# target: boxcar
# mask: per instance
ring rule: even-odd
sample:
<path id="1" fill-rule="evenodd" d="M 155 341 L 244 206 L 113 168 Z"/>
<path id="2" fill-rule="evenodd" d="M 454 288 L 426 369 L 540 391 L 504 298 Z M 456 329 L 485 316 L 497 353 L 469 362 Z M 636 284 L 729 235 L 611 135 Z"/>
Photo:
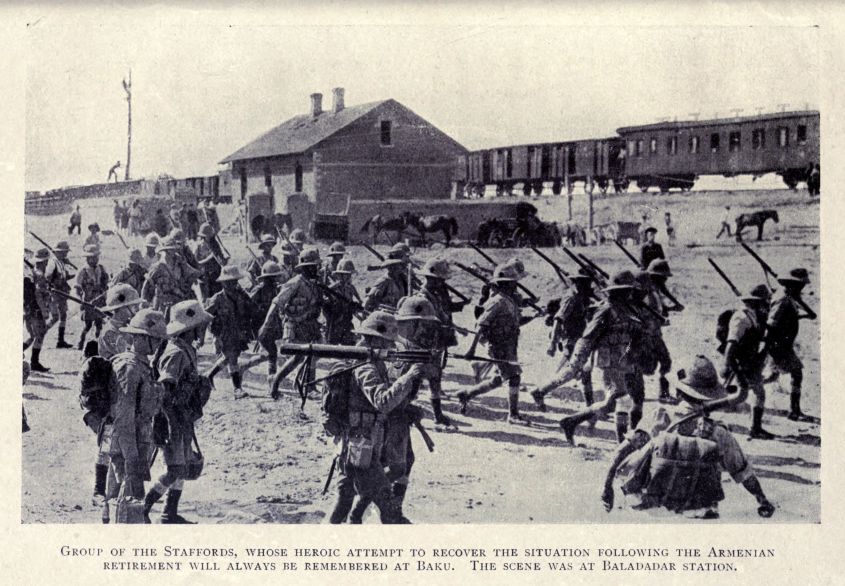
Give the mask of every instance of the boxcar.
<path id="1" fill-rule="evenodd" d="M 791 189 L 800 181 L 806 181 L 813 166 L 819 163 L 819 111 L 798 111 L 714 120 L 670 122 L 619 128 L 618 132 L 626 144 L 626 172 L 628 179 L 636 181 L 642 191 L 657 186 L 662 192 L 672 188 L 691 189 L 699 175 L 722 175 L 728 177 L 740 175 L 760 176 L 769 173 L 777 173 Z"/>

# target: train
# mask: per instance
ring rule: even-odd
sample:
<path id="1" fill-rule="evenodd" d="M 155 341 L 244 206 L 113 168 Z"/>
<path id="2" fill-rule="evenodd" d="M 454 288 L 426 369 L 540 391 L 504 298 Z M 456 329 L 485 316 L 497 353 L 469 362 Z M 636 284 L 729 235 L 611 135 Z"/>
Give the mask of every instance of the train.
<path id="1" fill-rule="evenodd" d="M 820 179 L 819 148 L 819 111 L 806 110 L 707 120 L 670 121 L 618 128 L 614 137 L 505 146 L 475 151 L 457 157 L 454 175 L 455 193 L 464 197 L 482 197 L 488 185 L 495 186 L 497 196 L 510 195 L 520 186 L 524 195 L 539 195 L 549 183 L 553 194 L 571 193 L 579 182 L 589 194 L 597 187 L 604 195 L 611 188 L 617 193 L 625 193 L 634 182 L 643 193 L 654 187 L 665 193 L 673 188 L 689 192 L 701 175 L 721 175 L 727 177 L 746 175 L 757 177 L 770 173 L 778 174 L 790 189 L 795 189 L 799 182 L 818 183 Z"/>

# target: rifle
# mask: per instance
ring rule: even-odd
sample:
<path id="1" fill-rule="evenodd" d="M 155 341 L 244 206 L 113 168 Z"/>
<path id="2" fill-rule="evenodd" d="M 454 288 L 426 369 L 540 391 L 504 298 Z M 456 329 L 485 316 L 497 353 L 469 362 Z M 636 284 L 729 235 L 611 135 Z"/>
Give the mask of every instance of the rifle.
<path id="1" fill-rule="evenodd" d="M 497 264 L 495 260 L 476 245 L 471 243 L 468 243 L 471 248 L 477 252 L 495 268 Z M 516 286 L 531 299 L 532 302 L 536 303 L 539 299 L 536 295 L 521 283 L 517 282 Z M 486 269 L 476 266 L 479 273 L 486 272 Z M 490 271 L 491 276 L 494 271 Z"/>
<path id="2" fill-rule="evenodd" d="M 712 258 L 708 257 L 708 261 L 713 268 L 719 275 L 727 284 L 736 297 L 742 297 L 740 292 L 730 279 Z"/>
<path id="3" fill-rule="evenodd" d="M 414 427 L 418 430 L 429 452 L 433 452 L 435 447 L 433 440 L 422 425 L 421 422 L 415 419 L 413 423 Z"/>
<path id="4" fill-rule="evenodd" d="M 223 255 L 223 264 L 218 259 L 218 263 L 222 265 L 227 263 L 231 259 L 231 255 L 228 250 L 223 243 L 217 232 L 214 237 Z"/>
<path id="5" fill-rule="evenodd" d="M 479 272 L 461 263 L 455 262 L 453 264 L 465 272 L 469 274 L 489 287 L 495 287 L 495 284 L 488 278 L 483 275 Z M 524 300 L 528 306 L 534 309 L 540 314 L 544 313 L 544 310 L 537 305 L 538 298 L 529 290 L 523 286 L 520 287 L 520 283 L 517 282 L 517 286 L 528 293 L 529 297 L 524 299 Z"/>
<path id="6" fill-rule="evenodd" d="M 463 301 L 468 303 L 470 300 L 465 295 L 455 288 L 447 283 L 444 283 L 447 290 Z M 367 250 L 381 262 L 385 261 L 385 257 L 369 245 L 363 243 L 363 247 Z M 414 276 L 412 281 L 408 282 L 413 284 L 413 288 L 420 289 L 421 285 L 419 279 Z M 384 267 L 371 265 L 367 267 L 367 271 L 380 270 Z M 411 260 L 408 264 L 419 269 L 418 265 Z M 408 272 L 412 272 L 410 268 Z"/>
<path id="7" fill-rule="evenodd" d="M 226 357 L 221 355 L 213 364 L 205 374 L 203 375 L 211 380 L 222 368 L 226 363 Z M 267 360 L 268 356 L 256 356 L 244 363 L 239 365 L 239 371 L 244 372 L 252 367 L 257 365 Z"/>
<path id="8" fill-rule="evenodd" d="M 68 293 L 52 288 L 47 288 L 50 293 L 58 295 L 76 303 L 77 303 L 84 308 L 92 309 L 107 317 L 112 317 L 112 312 L 102 310 L 100 307 L 94 305 L 93 303 L 85 301 Z"/>
<path id="9" fill-rule="evenodd" d="M 578 253 L 578 255 L 588 266 L 605 279 L 609 279 L 610 275 L 585 255 L 582 253 Z"/>
<path id="10" fill-rule="evenodd" d="M 354 316 L 361 320 L 365 319 L 368 314 L 362 305 L 356 301 L 351 299 L 318 281 L 315 281 L 316 286 L 322 291 L 332 297 L 350 306 L 354 309 Z"/>
<path id="11" fill-rule="evenodd" d="M 765 261 L 749 246 L 742 241 L 741 245 L 760 265 L 766 275 L 771 275 L 773 278 L 778 279 L 778 274 L 774 272 L 770 265 Z M 802 308 L 806 312 L 809 319 L 817 319 L 817 314 L 799 297 L 795 298 L 795 300 Z"/>
<path id="12" fill-rule="evenodd" d="M 58 260 L 70 266 L 74 269 L 78 271 L 78 267 L 72 263 L 69 259 L 62 260 L 58 258 L 55 252 L 51 246 L 45 241 L 38 236 L 32 231 L 28 232 L 39 242 Z"/>
<path id="13" fill-rule="evenodd" d="M 564 284 L 569 288 L 572 284 L 569 278 L 569 274 L 555 263 L 551 258 L 537 248 L 532 246 L 531 249 L 534 252 L 549 264 L 554 269 L 558 276 Z"/>
<path id="14" fill-rule="evenodd" d="M 497 264 L 495 260 L 476 245 L 471 243 L 468 243 L 469 246 L 478 253 L 486 260 L 495 267 Z"/>
<path id="15" fill-rule="evenodd" d="M 640 263 L 627 249 L 618 239 L 613 242 L 640 270 L 646 269 Z M 664 285 L 658 289 L 665 297 L 677 307 L 679 308 L 684 307 L 668 290 Z"/>

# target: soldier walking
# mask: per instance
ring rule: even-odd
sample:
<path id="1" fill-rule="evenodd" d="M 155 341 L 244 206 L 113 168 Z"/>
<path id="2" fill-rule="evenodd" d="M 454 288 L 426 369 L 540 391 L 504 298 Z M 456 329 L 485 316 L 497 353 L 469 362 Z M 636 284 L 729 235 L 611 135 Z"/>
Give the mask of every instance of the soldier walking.
<path id="1" fill-rule="evenodd" d="M 198 235 L 199 241 L 194 252 L 195 258 L 203 273 L 200 284 L 202 292 L 204 298 L 209 298 L 218 292 L 221 287 L 217 280 L 221 273 L 221 269 L 226 263 L 223 253 L 217 240 L 213 227 L 207 222 L 199 226 Z"/>
<path id="2" fill-rule="evenodd" d="M 395 258 L 386 258 L 380 266 L 386 270 L 386 274 L 381 277 L 367 292 L 364 301 L 364 308 L 368 311 L 373 311 L 380 308 L 389 309 L 395 309 L 400 299 L 406 295 L 407 289 L 404 283 L 403 275 L 406 265 L 403 260 Z"/>
<path id="3" fill-rule="evenodd" d="M 185 481 L 199 464 L 195 459 L 192 444 L 196 442 L 194 422 L 202 416 L 201 407 L 207 399 L 211 388 L 210 382 L 199 374 L 197 368 L 197 355 L 194 343 L 203 340 L 207 326 L 213 318 L 197 300 L 185 300 L 170 307 L 170 319 L 166 328 L 168 342 L 160 358 L 152 365 L 163 388 L 162 411 L 166 417 L 169 430 L 163 449 L 166 471 L 145 495 L 145 513 L 148 517 L 153 507 L 167 492 L 166 502 L 161 519 L 162 524 L 193 524 L 178 514 L 178 507 L 183 491 Z M 156 438 L 157 446 L 164 438 Z"/>
<path id="4" fill-rule="evenodd" d="M 145 250 L 142 256 L 142 265 L 147 272 L 158 259 L 158 254 L 157 249 L 160 243 L 160 240 L 158 234 L 154 232 L 149 232 L 145 238 Z"/>
<path id="5" fill-rule="evenodd" d="M 72 235 L 75 229 L 77 235 L 81 235 L 81 228 L 82 218 L 79 205 L 77 205 L 74 210 L 71 214 L 69 221 L 68 230 L 68 236 Z"/>
<path id="6" fill-rule="evenodd" d="M 24 290 L 31 293 L 24 296 L 25 323 L 30 340 L 31 347 L 30 368 L 32 372 L 46 372 L 50 370 L 39 361 L 44 337 L 48 329 L 47 318 L 49 314 L 49 303 L 50 295 L 47 282 L 44 275 L 49 257 L 49 251 L 45 248 L 37 251 L 34 257 L 35 268 L 30 272 L 30 285 L 25 284 Z"/>
<path id="7" fill-rule="evenodd" d="M 227 368 L 232 381 L 235 400 L 248 396 L 242 389 L 242 380 L 238 362 L 240 354 L 248 348 L 249 342 L 255 338 L 255 322 L 258 316 L 257 308 L 249 296 L 241 287 L 238 282 L 243 276 L 236 265 L 224 267 L 218 281 L 223 288 L 206 302 L 206 311 L 213 316 L 209 329 L 215 338 L 215 351 L 226 358 Z"/>
<path id="8" fill-rule="evenodd" d="M 640 267 L 648 267 L 653 260 L 658 259 L 665 259 L 665 255 L 661 245 L 655 241 L 655 236 L 658 230 L 654 227 L 650 226 L 643 231 L 646 241 L 642 246 L 640 253 Z"/>
<path id="9" fill-rule="evenodd" d="M 474 355 L 477 345 L 482 338 L 488 344 L 488 353 L 491 358 L 514 362 L 518 360 L 518 343 L 520 327 L 534 318 L 522 316 L 516 283 L 525 277 L 522 263 L 516 259 L 499 265 L 495 268 L 492 280 L 495 292 L 487 301 L 477 322 L 478 333 L 474 337 L 467 354 Z M 489 392 L 497 388 L 506 381 L 508 385 L 508 395 L 509 413 L 507 421 L 512 424 L 528 424 L 529 420 L 519 412 L 518 404 L 522 370 L 518 365 L 503 363 L 496 364 L 497 374 L 487 378 L 468 391 L 460 391 L 457 396 L 461 406 L 461 413 L 465 415 L 470 401 L 475 397 Z"/>
<path id="10" fill-rule="evenodd" d="M 77 275 L 75 288 L 80 298 L 96 307 L 83 307 L 82 318 L 84 325 L 78 344 L 77 349 L 82 350 L 85 343 L 85 339 L 93 324 L 95 330 L 95 338 L 99 338 L 103 324 L 103 314 L 95 308 L 102 307 L 105 303 L 103 298 L 108 288 L 109 275 L 99 262 L 99 247 L 92 245 L 85 245 L 84 250 L 86 265 L 82 267 Z"/>
<path id="11" fill-rule="evenodd" d="M 662 292 L 666 289 L 666 281 L 672 274 L 668 262 L 663 259 L 657 259 L 652 261 L 646 270 L 638 275 L 638 282 L 641 287 L 644 305 L 651 308 L 653 312 L 644 311 L 640 312 L 640 318 L 644 325 L 644 331 L 649 337 L 649 356 L 644 356 L 644 362 L 648 363 L 644 369 L 645 374 L 653 374 L 659 364 L 659 402 L 672 403 L 676 402 L 669 392 L 669 383 L 665 375 L 671 371 L 672 363 L 670 354 L 662 334 L 662 330 L 667 321 L 656 316 L 668 317 L 670 311 L 680 311 L 684 307 L 679 305 L 668 307 L 663 302 Z"/>
<path id="12" fill-rule="evenodd" d="M 249 293 L 250 298 L 256 307 L 256 315 L 261 317 L 261 324 L 266 317 L 273 300 L 278 295 L 280 284 L 287 280 L 287 272 L 277 263 L 269 260 L 263 267 L 257 283 Z"/>
<path id="13" fill-rule="evenodd" d="M 128 261 L 126 266 L 113 276 L 110 284 L 113 286 L 122 283 L 131 286 L 136 292 L 140 294 L 146 277 L 146 270 L 143 264 L 143 257 L 141 252 L 138 248 L 134 248 L 129 251 Z"/>
<path id="14" fill-rule="evenodd" d="M 54 256 L 48 261 L 45 271 L 45 276 L 48 286 L 53 290 L 70 293 L 70 286 L 67 282 L 74 276 L 69 273 L 69 267 L 67 263 L 67 258 L 70 248 L 67 241 L 59 241 L 54 248 Z M 73 346 L 65 341 L 67 314 L 67 298 L 61 295 L 52 292 L 50 299 L 50 318 L 53 323 L 58 322 L 58 337 L 56 349 L 69 349 Z"/>
<path id="15" fill-rule="evenodd" d="M 810 282 L 808 272 L 805 268 L 795 268 L 788 275 L 777 280 L 783 287 L 782 293 L 774 299 L 769 313 L 766 346 L 777 377 L 781 373 L 788 373 L 791 378 L 790 411 L 787 418 L 793 421 L 808 421 L 812 420 L 801 411 L 801 390 L 803 378 L 803 365 L 794 348 L 794 342 L 799 330 L 799 320 L 808 316 L 799 312 L 802 289 Z"/>
<path id="16" fill-rule="evenodd" d="M 190 277 L 187 271 L 186 264 L 178 261 L 178 252 L 181 246 L 174 241 L 172 237 L 168 236 L 162 239 L 157 249 L 160 256 L 159 260 L 152 265 L 142 288 L 141 297 L 149 303 L 151 303 L 153 308 L 167 316 L 171 306 L 190 297 L 189 290 L 184 284 L 186 282 L 190 283 Z"/>
<path id="17" fill-rule="evenodd" d="M 137 311 L 139 305 L 143 302 L 134 288 L 127 284 L 117 284 L 109 288 L 106 294 L 106 305 L 101 309 L 112 314 L 107 320 L 98 339 L 98 355 L 109 361 L 114 356 L 128 350 L 131 344 L 131 336 L 123 331 Z"/>
<path id="18" fill-rule="evenodd" d="M 258 246 L 261 253 L 258 257 L 251 260 L 246 270 L 255 282 L 260 275 L 264 264 L 270 261 L 278 263 L 279 259 L 271 252 L 278 242 L 271 234 L 266 234 L 261 237 L 261 241 Z"/>
<path id="19" fill-rule="evenodd" d="M 323 284 L 327 286 L 331 285 L 334 276 L 334 272 L 337 268 L 341 259 L 346 253 L 346 249 L 343 243 L 335 240 L 330 246 L 329 250 L 326 255 L 329 260 L 329 262 L 324 265 L 321 272 L 321 280 Z"/>
<path id="20" fill-rule="evenodd" d="M 342 259 L 333 271 L 329 288 L 337 293 L 337 296 L 325 295 L 323 302 L 323 311 L 326 320 L 325 335 L 325 343 L 332 344 L 349 345 L 355 343 L 355 337 L 353 333 L 353 318 L 355 314 L 355 305 L 358 294 L 351 280 L 356 271 L 355 267 L 351 259 Z"/>

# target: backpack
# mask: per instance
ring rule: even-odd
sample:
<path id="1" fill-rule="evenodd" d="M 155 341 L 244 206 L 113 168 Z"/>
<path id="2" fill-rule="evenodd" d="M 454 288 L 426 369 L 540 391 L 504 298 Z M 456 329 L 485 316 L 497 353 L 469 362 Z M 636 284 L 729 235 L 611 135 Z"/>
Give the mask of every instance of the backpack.
<path id="1" fill-rule="evenodd" d="M 85 361 L 80 372 L 80 388 L 79 401 L 81 408 L 104 416 L 109 412 L 111 401 L 109 383 L 112 373 L 112 366 L 110 361 L 100 356 L 94 355 Z"/>
<path id="2" fill-rule="evenodd" d="M 328 376 L 322 384 L 321 395 L 321 418 L 323 427 L 327 435 L 331 437 L 340 437 L 348 425 L 349 397 L 350 391 L 354 383 L 352 370 L 345 370 L 353 363 L 342 360 L 338 360 L 330 363 Z"/>
<path id="3" fill-rule="evenodd" d="M 724 354 L 727 343 L 727 339 L 729 332 L 729 325 L 732 317 L 735 311 L 734 309 L 728 309 L 719 314 L 717 319 L 716 334 L 716 338 L 719 343 L 719 345 L 717 349 L 720 354 Z"/>

